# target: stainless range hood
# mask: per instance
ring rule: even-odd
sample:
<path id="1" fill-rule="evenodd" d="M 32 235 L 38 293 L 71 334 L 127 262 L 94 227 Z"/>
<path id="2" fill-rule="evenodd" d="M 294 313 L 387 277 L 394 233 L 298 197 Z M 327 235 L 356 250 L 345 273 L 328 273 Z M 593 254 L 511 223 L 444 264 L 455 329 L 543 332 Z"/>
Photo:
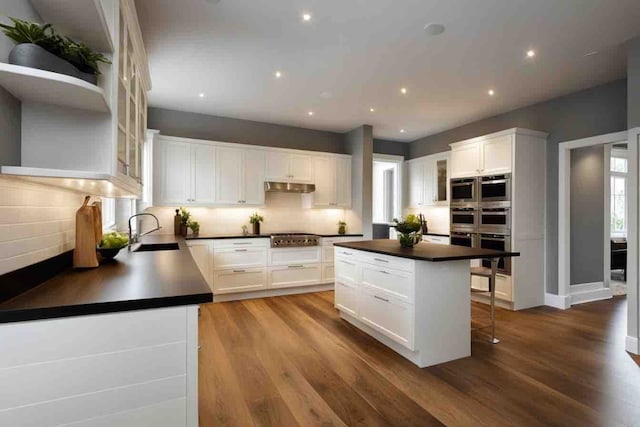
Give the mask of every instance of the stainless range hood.
<path id="1" fill-rule="evenodd" d="M 310 193 L 315 191 L 315 184 L 292 183 L 282 182 L 265 182 L 264 187 L 266 192 L 277 192 L 300 193 Z"/>

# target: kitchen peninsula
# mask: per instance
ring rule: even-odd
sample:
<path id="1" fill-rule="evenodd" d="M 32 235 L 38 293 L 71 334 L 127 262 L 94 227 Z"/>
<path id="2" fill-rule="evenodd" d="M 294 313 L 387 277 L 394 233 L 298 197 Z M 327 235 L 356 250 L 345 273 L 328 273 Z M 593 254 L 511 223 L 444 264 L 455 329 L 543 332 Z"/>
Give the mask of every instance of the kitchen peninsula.
<path id="1" fill-rule="evenodd" d="M 449 245 L 421 243 L 412 248 L 402 248 L 397 241 L 388 239 L 339 243 L 335 243 L 335 304 L 342 318 L 380 341 L 420 367 L 425 367 L 461 358 L 471 356 L 470 329 L 470 259 L 486 259 L 491 260 L 494 283 L 497 263 L 500 258 L 519 256 L 519 252 L 506 252 Z"/>

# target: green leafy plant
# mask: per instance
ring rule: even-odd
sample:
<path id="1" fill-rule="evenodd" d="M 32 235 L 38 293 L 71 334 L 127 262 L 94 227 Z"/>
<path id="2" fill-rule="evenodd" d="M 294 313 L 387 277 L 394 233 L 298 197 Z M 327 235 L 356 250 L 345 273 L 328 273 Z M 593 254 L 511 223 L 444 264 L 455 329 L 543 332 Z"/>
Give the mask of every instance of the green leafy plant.
<path id="1" fill-rule="evenodd" d="M 188 226 L 192 231 L 195 235 L 196 234 L 199 232 L 200 228 L 200 224 L 196 221 L 192 221 L 190 220 L 188 224 Z"/>
<path id="2" fill-rule="evenodd" d="M 50 24 L 42 24 L 34 23 L 15 18 L 9 17 L 13 24 L 13 26 L 0 23 L 0 27 L 6 36 L 18 44 L 27 43 L 36 44 L 52 54 L 61 58 L 69 62 L 82 72 L 92 74 L 100 74 L 98 63 L 111 63 L 104 55 L 94 52 L 84 43 L 75 41 L 71 38 L 58 35 Z"/>
<path id="3" fill-rule="evenodd" d="M 404 233 L 404 234 L 416 232 L 421 230 L 421 225 L 419 221 L 415 215 L 411 214 L 402 220 L 394 218 L 393 220 L 395 224 L 393 227 L 400 233 Z"/>
<path id="4" fill-rule="evenodd" d="M 256 223 L 260 223 L 264 221 L 264 218 L 256 212 L 250 216 L 250 223 L 252 224 Z"/>
<path id="5" fill-rule="evenodd" d="M 179 212 L 181 223 L 181 224 L 186 225 L 188 225 L 190 221 L 191 215 L 191 214 L 186 208 L 182 207 L 179 208 Z"/>
<path id="6" fill-rule="evenodd" d="M 343 221 L 339 221 L 338 224 L 338 234 L 344 234 L 346 233 L 346 229 L 347 223 Z"/>

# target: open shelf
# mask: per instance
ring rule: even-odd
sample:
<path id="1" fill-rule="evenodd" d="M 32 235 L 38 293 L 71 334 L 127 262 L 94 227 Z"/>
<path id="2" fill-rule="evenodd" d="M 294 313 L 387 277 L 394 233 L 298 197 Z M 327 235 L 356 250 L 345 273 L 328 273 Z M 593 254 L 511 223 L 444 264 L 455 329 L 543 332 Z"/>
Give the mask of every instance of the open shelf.
<path id="1" fill-rule="evenodd" d="M 51 23 L 58 33 L 83 42 L 95 51 L 106 53 L 112 53 L 114 49 L 111 34 L 108 27 L 104 9 L 100 0 L 31 0 L 32 4 L 44 22 Z"/>
<path id="2" fill-rule="evenodd" d="M 105 173 L 86 171 L 78 171 L 29 167 L 9 166 L 2 166 L 0 169 L 0 175 L 12 177 L 18 179 L 73 191 L 88 195 L 92 195 L 105 197 L 126 198 L 140 198 L 142 189 L 140 184 L 132 184 L 129 179 L 109 175 Z"/>
<path id="3" fill-rule="evenodd" d="M 100 112 L 106 112 L 110 111 L 104 92 L 101 88 L 77 78 L 57 73 L 4 63 L 0 63 L 0 85 L 13 95 L 21 100 L 50 104 L 79 109 Z"/>

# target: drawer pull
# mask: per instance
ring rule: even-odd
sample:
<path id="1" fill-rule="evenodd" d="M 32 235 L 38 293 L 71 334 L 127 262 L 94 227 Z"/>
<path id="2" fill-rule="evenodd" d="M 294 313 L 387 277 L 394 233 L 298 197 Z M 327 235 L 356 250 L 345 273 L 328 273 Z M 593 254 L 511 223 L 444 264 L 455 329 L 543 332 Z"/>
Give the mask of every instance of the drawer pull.
<path id="1" fill-rule="evenodd" d="M 344 251 L 343 250 L 342 254 L 346 255 L 350 255 L 348 256 L 352 255 L 352 253 Z"/>
<path id="2" fill-rule="evenodd" d="M 233 245 L 249 245 L 252 243 L 250 242 L 234 242 Z"/>
<path id="3" fill-rule="evenodd" d="M 374 258 L 374 260 L 380 262 L 387 263 L 390 261 L 386 260 L 377 258 Z"/>
<path id="4" fill-rule="evenodd" d="M 389 275 L 392 274 L 388 272 L 383 270 L 379 270 L 379 272 L 383 274 Z"/>
<path id="5" fill-rule="evenodd" d="M 351 266 L 355 266 L 355 264 L 347 261 L 341 260 L 342 261 L 338 261 L 344 264 L 350 265 Z"/>
<path id="6" fill-rule="evenodd" d="M 374 295 L 374 298 L 378 299 L 385 302 L 389 302 L 389 300 L 385 298 L 381 297 L 377 295 Z"/>
<path id="7" fill-rule="evenodd" d="M 290 265 L 287 267 L 291 269 L 294 268 L 302 268 L 305 266 L 301 265 Z"/>
<path id="8" fill-rule="evenodd" d="M 247 249 L 235 249 L 235 252 L 247 252 Z"/>
<path id="9" fill-rule="evenodd" d="M 233 273 L 244 273 L 247 271 L 245 270 L 239 269 L 241 270 L 233 270 Z"/>

